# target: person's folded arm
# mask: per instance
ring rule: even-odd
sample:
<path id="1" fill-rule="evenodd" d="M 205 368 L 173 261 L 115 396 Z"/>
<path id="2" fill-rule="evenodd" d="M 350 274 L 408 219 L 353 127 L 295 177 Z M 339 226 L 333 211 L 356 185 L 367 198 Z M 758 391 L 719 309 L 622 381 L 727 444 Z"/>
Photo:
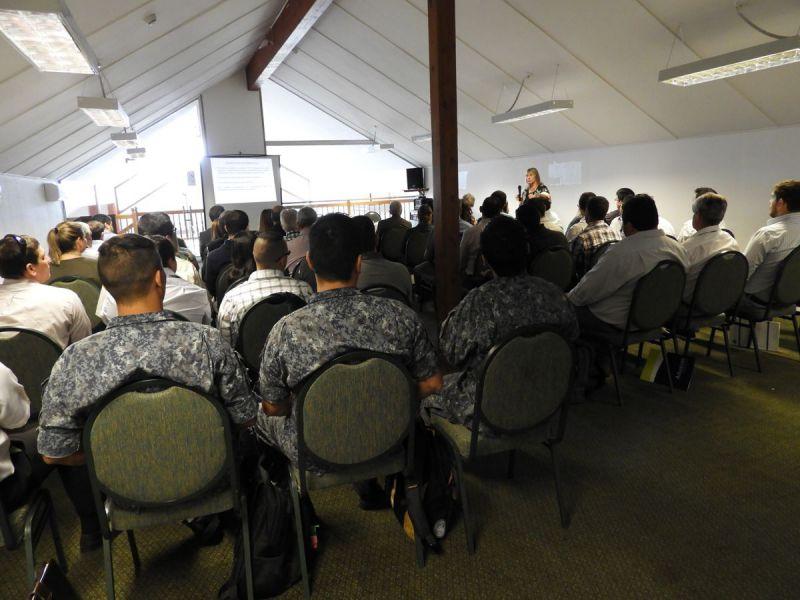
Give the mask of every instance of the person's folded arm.
<path id="1" fill-rule="evenodd" d="M 220 397 L 233 423 L 243 427 L 249 427 L 257 416 L 258 404 L 255 394 L 250 390 L 244 368 L 229 344 L 223 340 L 220 333 L 209 328 L 209 331 L 216 334 L 216 339 L 210 339 L 209 343 L 216 348 L 217 359 L 213 365 L 216 385 Z"/>
<path id="2" fill-rule="evenodd" d="M 279 351 L 283 344 L 281 337 L 283 328 L 280 322 L 271 331 L 267 341 L 259 371 L 259 382 L 262 401 L 261 404 L 263 412 L 268 416 L 287 416 L 291 413 L 292 399 L 290 391 L 286 382 L 287 372 Z"/>

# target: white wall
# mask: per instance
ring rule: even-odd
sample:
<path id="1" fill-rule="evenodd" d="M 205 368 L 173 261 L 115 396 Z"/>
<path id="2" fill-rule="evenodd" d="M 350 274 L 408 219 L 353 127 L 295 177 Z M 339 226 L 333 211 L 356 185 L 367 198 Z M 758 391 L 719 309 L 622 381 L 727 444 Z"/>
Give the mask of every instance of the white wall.
<path id="1" fill-rule="evenodd" d="M 46 201 L 43 183 L 56 183 L 45 179 L 23 177 L 14 175 L 0 174 L 0 236 L 10 233 L 31 235 L 37 239 L 46 247 L 47 232 L 64 219 L 64 210 L 62 201 Z"/>
<path id="2" fill-rule="evenodd" d="M 800 127 L 785 127 L 773 129 L 665 142 L 619 146 L 571 152 L 535 155 L 527 157 L 462 164 L 458 170 L 468 172 L 466 190 L 476 195 L 476 206 L 496 188 L 508 193 L 510 210 L 513 214 L 517 185 L 525 185 L 525 170 L 534 165 L 552 192 L 553 206 L 563 221 L 569 221 L 576 211 L 577 200 L 581 192 L 590 191 L 608 198 L 612 206 L 616 189 L 623 187 L 650 194 L 655 198 L 660 211 L 678 230 L 683 222 L 691 217 L 690 207 L 694 188 L 702 186 L 712 187 L 728 198 L 729 206 L 726 222 L 741 243 L 746 243 L 750 235 L 768 219 L 768 206 L 773 184 L 784 179 L 800 179 L 800 161 L 797 156 L 800 145 Z M 571 167 L 580 169 L 579 178 L 562 186 L 549 175 L 552 165 L 572 163 Z"/>

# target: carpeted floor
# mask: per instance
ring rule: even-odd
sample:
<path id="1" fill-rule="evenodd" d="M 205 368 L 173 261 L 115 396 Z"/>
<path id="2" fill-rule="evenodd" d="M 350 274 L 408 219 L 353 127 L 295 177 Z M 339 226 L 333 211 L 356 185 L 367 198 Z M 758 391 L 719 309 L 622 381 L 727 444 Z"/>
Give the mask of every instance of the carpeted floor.
<path id="1" fill-rule="evenodd" d="M 736 378 L 728 378 L 723 353 L 707 358 L 697 346 L 697 368 L 691 391 L 672 395 L 627 373 L 623 385 L 627 405 L 614 407 L 613 386 L 607 386 L 589 402 L 572 407 L 561 457 L 572 522 L 568 530 L 560 527 L 547 450 L 519 458 L 516 480 L 504 479 L 502 462 L 483 465 L 467 480 L 479 529 L 477 555 L 468 556 L 460 521 L 444 543 L 444 555 L 430 557 L 424 570 L 415 568 L 414 548 L 389 512 L 360 512 L 349 488 L 314 494 L 317 509 L 329 528 L 313 576 L 314 596 L 321 598 L 684 598 L 796 598 L 800 590 L 800 365 L 792 336 L 785 332 L 780 353 L 765 354 L 765 374 L 756 374 L 751 351 L 735 350 Z M 118 598 L 164 599 L 213 598 L 230 571 L 232 548 L 230 537 L 217 547 L 197 548 L 186 528 L 178 525 L 136 532 L 144 568 L 135 578 L 124 538 L 117 538 L 115 560 Z M 69 577 L 85 599 L 104 597 L 102 553 L 78 554 L 79 528 L 55 476 L 51 481 L 70 566 Z M 0 551 L 0 598 L 25 598 L 23 552 Z M 39 550 L 40 558 L 54 554 L 46 532 Z M 284 596 L 298 599 L 302 592 L 297 586 Z"/>

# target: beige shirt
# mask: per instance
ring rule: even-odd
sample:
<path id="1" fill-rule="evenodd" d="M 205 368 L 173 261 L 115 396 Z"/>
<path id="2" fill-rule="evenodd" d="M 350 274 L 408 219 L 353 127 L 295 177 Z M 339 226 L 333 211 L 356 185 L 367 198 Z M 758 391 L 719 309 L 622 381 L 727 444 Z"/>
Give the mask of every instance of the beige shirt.
<path id="1" fill-rule="evenodd" d="M 14 468 L 9 455 L 10 440 L 4 429 L 14 429 L 24 426 L 29 417 L 30 409 L 29 401 L 22 385 L 19 384 L 13 372 L 0 362 L 0 482 L 14 473 Z"/>
<path id="2" fill-rule="evenodd" d="M 26 279 L 6 279 L 0 286 L 0 326 L 11 326 L 31 329 L 41 332 L 53 339 L 63 348 L 91 334 L 91 325 L 87 314 L 77 294 L 69 290 L 42 284 Z"/>
<path id="3" fill-rule="evenodd" d="M 736 240 L 729 234 L 721 229 L 719 225 L 704 228 L 692 235 L 683 242 L 683 246 L 687 254 L 688 262 L 684 292 L 684 302 L 690 303 L 698 277 L 708 260 L 725 251 L 739 251 L 739 246 Z"/>

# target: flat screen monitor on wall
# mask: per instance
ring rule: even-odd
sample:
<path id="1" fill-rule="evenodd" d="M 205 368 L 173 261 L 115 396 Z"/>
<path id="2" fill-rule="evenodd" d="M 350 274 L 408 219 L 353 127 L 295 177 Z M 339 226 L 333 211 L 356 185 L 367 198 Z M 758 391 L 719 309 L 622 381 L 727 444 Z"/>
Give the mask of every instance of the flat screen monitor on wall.
<path id="1" fill-rule="evenodd" d="M 263 203 L 272 204 L 281 202 L 280 166 L 280 157 L 276 155 L 257 155 L 253 156 L 237 155 L 229 156 L 215 156 L 209 157 L 214 195 L 214 203 L 224 205 L 229 205 L 255 203 Z"/>
<path id="2" fill-rule="evenodd" d="M 416 167 L 414 168 L 410 168 L 406 170 L 407 176 L 407 190 L 424 190 L 424 172 L 422 167 Z"/>

